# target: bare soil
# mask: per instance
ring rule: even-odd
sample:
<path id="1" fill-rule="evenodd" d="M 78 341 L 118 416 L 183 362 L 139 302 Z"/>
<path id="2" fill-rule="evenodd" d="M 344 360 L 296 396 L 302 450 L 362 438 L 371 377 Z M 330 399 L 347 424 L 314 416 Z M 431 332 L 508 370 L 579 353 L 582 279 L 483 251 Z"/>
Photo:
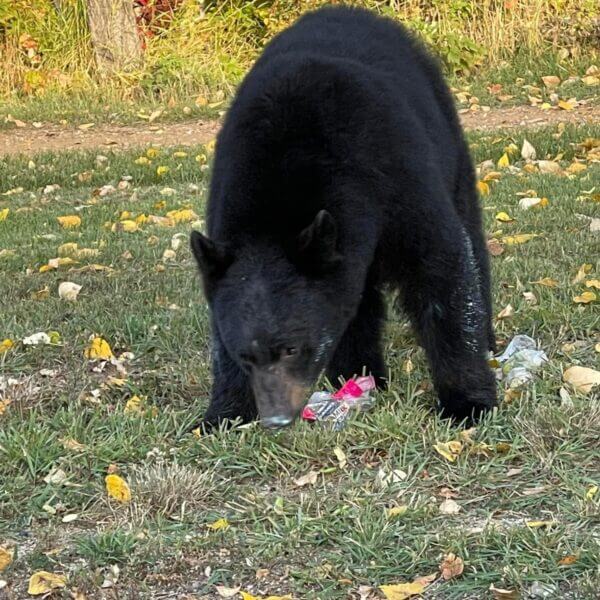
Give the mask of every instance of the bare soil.
<path id="1" fill-rule="evenodd" d="M 31 155 L 46 151 L 54 152 L 73 149 L 124 150 L 156 144 L 164 147 L 175 146 L 187 146 L 206 143 L 215 137 L 220 127 L 220 122 L 216 120 L 194 120 L 177 123 L 126 126 L 114 125 L 96 125 L 86 129 L 50 124 L 36 128 L 29 124 L 9 131 L 0 132 L 0 156 L 20 154 Z M 540 127 L 562 123 L 586 124 L 600 122 L 600 105 L 596 104 L 581 105 L 571 111 L 556 109 L 544 111 L 537 107 L 523 106 L 493 109 L 486 112 L 481 110 L 465 112 L 459 116 L 466 129 L 479 130 L 504 129 L 522 127 Z"/>

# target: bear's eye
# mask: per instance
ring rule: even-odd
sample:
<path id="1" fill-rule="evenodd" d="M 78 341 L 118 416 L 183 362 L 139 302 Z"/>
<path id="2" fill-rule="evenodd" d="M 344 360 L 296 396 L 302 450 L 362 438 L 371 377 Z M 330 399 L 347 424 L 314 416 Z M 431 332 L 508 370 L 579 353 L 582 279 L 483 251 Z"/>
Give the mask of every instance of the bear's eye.
<path id="1" fill-rule="evenodd" d="M 285 350 L 285 356 L 289 357 L 297 354 L 297 349 L 294 347 L 287 347 Z"/>

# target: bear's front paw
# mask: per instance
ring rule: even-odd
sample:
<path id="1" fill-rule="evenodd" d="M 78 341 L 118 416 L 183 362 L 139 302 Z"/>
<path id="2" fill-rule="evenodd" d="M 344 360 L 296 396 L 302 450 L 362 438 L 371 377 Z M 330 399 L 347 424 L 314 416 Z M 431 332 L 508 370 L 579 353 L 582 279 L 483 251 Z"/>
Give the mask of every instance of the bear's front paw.
<path id="1" fill-rule="evenodd" d="M 484 414 L 492 409 L 497 405 L 497 401 L 495 381 L 491 372 L 490 376 L 486 376 L 484 381 L 474 385 L 472 389 L 467 390 L 450 387 L 443 387 L 438 390 L 439 404 L 440 413 L 442 417 L 451 419 L 457 423 L 464 422 L 468 427 L 480 419 Z"/>

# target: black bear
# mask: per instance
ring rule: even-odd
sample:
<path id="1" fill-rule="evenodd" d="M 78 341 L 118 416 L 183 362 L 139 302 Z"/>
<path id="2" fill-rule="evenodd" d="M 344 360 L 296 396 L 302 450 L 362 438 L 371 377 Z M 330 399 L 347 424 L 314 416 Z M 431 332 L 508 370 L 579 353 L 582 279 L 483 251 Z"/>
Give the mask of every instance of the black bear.
<path id="1" fill-rule="evenodd" d="M 211 311 L 214 385 L 204 424 L 210 427 L 224 420 L 261 418 L 266 427 L 286 426 L 299 414 L 307 398 L 306 390 L 324 370 L 332 383 L 365 371 L 372 373 L 381 386 L 387 378 L 380 338 L 385 315 L 384 289 L 398 290 L 402 306 L 410 317 L 429 360 L 442 415 L 461 420 L 474 418 L 496 404 L 495 379 L 487 363 L 487 352 L 495 346 L 491 320 L 490 273 L 473 168 L 451 96 L 436 64 L 403 27 L 360 8 L 328 7 L 305 15 L 271 42 L 242 83 L 218 136 L 207 213 L 207 237 L 194 231 L 191 242 Z"/>

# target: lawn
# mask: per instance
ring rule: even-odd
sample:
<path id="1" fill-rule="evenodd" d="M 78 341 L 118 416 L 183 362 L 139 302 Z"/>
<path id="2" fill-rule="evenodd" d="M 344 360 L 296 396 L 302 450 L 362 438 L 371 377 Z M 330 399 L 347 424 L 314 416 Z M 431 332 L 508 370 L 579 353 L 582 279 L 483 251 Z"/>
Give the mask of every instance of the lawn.
<path id="1" fill-rule="evenodd" d="M 210 387 L 208 314 L 187 242 L 190 227 L 201 227 L 212 148 L 176 149 L 147 148 L 135 153 L 66 153 L 13 158 L 0 162 L 0 578 L 0 597 L 24 599 L 31 575 L 42 570 L 62 577 L 56 598 L 234 598 L 275 595 L 303 598 L 384 598 L 379 586 L 414 582 L 426 598 L 597 598 L 600 590 L 600 388 L 586 392 L 563 381 L 563 372 L 574 364 L 600 370 L 600 312 L 599 308 L 600 232 L 592 230 L 600 215 L 600 153 L 598 145 L 600 126 L 470 135 L 475 162 L 493 159 L 496 173 L 485 177 L 489 193 L 482 197 L 487 235 L 497 240 L 493 265 L 495 310 L 509 316 L 495 321 L 501 347 L 519 332 L 535 338 L 550 360 L 521 394 L 510 393 L 499 409 L 467 434 L 436 417 L 426 361 L 402 315 L 390 311 L 385 347 L 392 383 L 369 413 L 355 415 L 341 433 L 303 422 L 275 434 L 254 425 L 202 437 L 191 431 L 204 410 Z M 108 473 L 121 477 L 130 487 L 131 501 L 121 503 L 108 495 L 104 480 Z M 91 359 L 86 351 L 95 335 L 106 341 L 117 359 L 110 363 Z M 555 160 L 556 167 L 525 165 L 519 154 L 525 136 L 541 159 Z M 66 280 L 82 287 L 74 302 L 59 297 L 58 285 Z M 448 461 L 433 446 L 460 440 L 459 455 Z M 522 196 L 548 198 L 548 205 L 523 211 L 518 205 Z M 25 344 L 23 340 L 41 331 L 52 343 Z M 57 217 L 77 216 L 74 227 L 63 227 Z M 523 243 L 509 243 L 522 233 L 537 235 Z M 505 153 L 510 167 L 495 166 Z"/>

